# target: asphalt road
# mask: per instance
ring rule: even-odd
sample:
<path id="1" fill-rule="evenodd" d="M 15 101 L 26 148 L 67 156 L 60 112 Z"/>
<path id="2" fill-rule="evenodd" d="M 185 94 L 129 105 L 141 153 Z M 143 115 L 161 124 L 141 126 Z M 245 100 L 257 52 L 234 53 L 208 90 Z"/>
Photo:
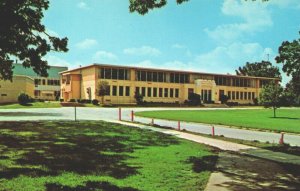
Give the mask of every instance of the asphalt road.
<path id="1" fill-rule="evenodd" d="M 8 121 L 31 120 L 75 120 L 75 109 L 70 107 L 66 107 L 62 108 L 47 108 L 43 109 L 39 108 L 33 109 L 0 109 L 0 121 Z M 215 131 L 215 135 L 223 135 L 227 137 L 248 140 L 256 140 L 264 142 L 268 141 L 271 143 L 278 143 L 280 138 L 280 133 L 266 132 L 256 131 L 241 129 L 230 128 L 225 126 L 218 125 L 214 125 Z M 118 120 L 119 116 L 119 108 L 86 108 L 82 107 L 76 109 L 76 120 L 97 120 L 114 121 Z M 130 115 L 132 110 L 136 112 L 138 111 L 159 110 L 202 110 L 217 109 L 215 108 L 122 108 L 122 120 L 131 120 Z M 180 122 L 181 129 L 185 129 L 189 131 L 202 133 L 207 134 L 212 134 L 212 125 L 202 124 L 196 123 L 192 123 Z M 285 143 L 288 143 L 293 146 L 300 146 L 300 135 L 289 134 L 285 134 L 284 139 Z M 179 124 L 175 121 L 161 120 L 154 120 L 155 124 L 177 128 Z M 135 121 L 141 122 L 147 124 L 151 123 L 151 119 L 138 117 L 135 117 Z M 217 108 L 220 109 L 225 109 L 223 108 Z"/>

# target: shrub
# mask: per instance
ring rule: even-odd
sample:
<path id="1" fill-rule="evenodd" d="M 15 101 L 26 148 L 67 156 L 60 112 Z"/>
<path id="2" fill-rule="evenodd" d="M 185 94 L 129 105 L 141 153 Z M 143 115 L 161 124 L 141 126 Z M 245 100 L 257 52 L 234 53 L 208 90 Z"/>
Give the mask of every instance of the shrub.
<path id="1" fill-rule="evenodd" d="M 221 95 L 220 98 L 220 100 L 222 104 L 227 103 L 227 102 L 229 99 L 230 98 L 226 95 Z"/>
<path id="2" fill-rule="evenodd" d="M 143 103 L 143 96 L 137 92 L 136 91 L 134 97 L 136 100 L 137 105 L 142 105 Z"/>
<path id="3" fill-rule="evenodd" d="M 74 99 L 70 99 L 69 102 L 76 102 L 76 100 Z"/>
<path id="4" fill-rule="evenodd" d="M 97 99 L 93 99 L 92 102 L 93 105 L 99 105 L 99 101 Z"/>
<path id="5" fill-rule="evenodd" d="M 188 100 L 188 101 L 184 103 L 187 103 L 188 105 L 197 106 L 201 104 L 201 96 L 199 94 L 193 93 L 189 93 Z"/>
<path id="6" fill-rule="evenodd" d="M 61 99 L 58 101 L 63 102 L 64 102 L 64 99 Z"/>
<path id="7" fill-rule="evenodd" d="M 20 105 L 26 105 L 31 102 L 31 100 L 30 96 L 24 93 L 21 93 L 18 97 L 18 101 Z"/>

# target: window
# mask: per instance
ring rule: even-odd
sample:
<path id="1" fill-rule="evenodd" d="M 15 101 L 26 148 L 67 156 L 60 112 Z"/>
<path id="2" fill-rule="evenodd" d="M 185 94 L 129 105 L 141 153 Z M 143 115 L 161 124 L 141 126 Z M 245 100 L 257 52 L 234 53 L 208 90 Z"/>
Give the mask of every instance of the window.
<path id="1" fill-rule="evenodd" d="M 164 73 L 160 72 L 158 74 L 158 82 L 164 82 Z"/>
<path id="2" fill-rule="evenodd" d="M 243 92 L 240 92 L 240 98 L 242 101 L 244 97 L 243 96 Z"/>
<path id="3" fill-rule="evenodd" d="M 248 92 L 248 99 L 251 100 L 251 92 Z M 253 98 L 252 97 L 252 99 L 253 99 Z"/>
<path id="4" fill-rule="evenodd" d="M 236 100 L 235 99 L 236 92 L 234 91 L 232 91 L 232 100 Z"/>
<path id="5" fill-rule="evenodd" d="M 150 97 L 152 96 L 151 87 L 148 87 L 147 90 L 147 96 Z"/>
<path id="6" fill-rule="evenodd" d="M 42 81 L 42 85 L 46 85 L 46 80 L 44 78 Z"/>
<path id="7" fill-rule="evenodd" d="M 34 95 L 35 97 L 40 96 L 40 90 L 34 90 Z"/>
<path id="8" fill-rule="evenodd" d="M 141 93 L 140 92 L 140 88 L 138 87 L 136 87 L 135 92 L 137 94 Z"/>
<path id="9" fill-rule="evenodd" d="M 146 81 L 146 71 L 141 71 L 141 81 Z"/>
<path id="10" fill-rule="evenodd" d="M 237 90 L 236 95 L 236 99 L 239 99 L 239 92 Z"/>
<path id="11" fill-rule="evenodd" d="M 114 79 L 118 79 L 118 69 L 112 69 L 112 77 L 110 78 Z"/>
<path id="12" fill-rule="evenodd" d="M 247 100 L 247 92 L 244 92 L 244 100 Z"/>
<path id="13" fill-rule="evenodd" d="M 118 72 L 118 79 L 121 80 L 125 80 L 126 79 L 125 74 L 125 69 L 119 69 Z"/>
<path id="14" fill-rule="evenodd" d="M 5 97 L 6 96 L 8 95 L 6 94 L 1 94 L 1 96 Z"/>
<path id="15" fill-rule="evenodd" d="M 170 97 L 173 98 L 174 96 L 174 89 L 172 88 L 170 88 Z"/>
<path id="16" fill-rule="evenodd" d="M 124 88 L 123 86 L 119 86 L 119 96 L 123 96 Z"/>
<path id="17" fill-rule="evenodd" d="M 168 97 L 168 88 L 164 88 L 164 97 Z"/>
<path id="18" fill-rule="evenodd" d="M 107 86 L 106 89 L 106 95 L 110 95 L 110 86 Z"/>
<path id="19" fill-rule="evenodd" d="M 113 86 L 112 93 L 113 96 L 117 96 L 117 86 Z"/>
<path id="20" fill-rule="evenodd" d="M 153 97 L 157 97 L 157 88 L 153 88 Z"/>
<path id="21" fill-rule="evenodd" d="M 162 97 L 163 95 L 163 88 L 159 88 L 159 97 Z"/>
<path id="22" fill-rule="evenodd" d="M 152 72 L 147 72 L 147 81 L 151 81 L 150 82 L 153 80 L 152 76 Z"/>
<path id="23" fill-rule="evenodd" d="M 145 97 L 146 95 L 146 88 L 144 87 L 142 87 L 142 96 Z"/>
<path id="24" fill-rule="evenodd" d="M 153 82 L 157 82 L 158 80 L 157 81 L 158 76 L 157 72 L 153 72 Z"/>
<path id="25" fill-rule="evenodd" d="M 175 97 L 178 98 L 179 96 L 179 89 L 176 88 L 175 91 Z"/>
<path id="26" fill-rule="evenodd" d="M 252 92 L 252 99 L 256 98 L 255 97 L 255 92 Z"/>
<path id="27" fill-rule="evenodd" d="M 125 92 L 126 96 L 130 96 L 130 87 L 128 86 L 126 86 L 126 94 Z"/>
<path id="28" fill-rule="evenodd" d="M 231 91 L 228 91 L 227 95 L 230 100 L 231 98 Z"/>
<path id="29" fill-rule="evenodd" d="M 128 80 L 129 78 L 129 71 L 127 69 L 111 68 L 100 68 L 99 77 L 103 79 L 107 79 L 124 80 Z"/>

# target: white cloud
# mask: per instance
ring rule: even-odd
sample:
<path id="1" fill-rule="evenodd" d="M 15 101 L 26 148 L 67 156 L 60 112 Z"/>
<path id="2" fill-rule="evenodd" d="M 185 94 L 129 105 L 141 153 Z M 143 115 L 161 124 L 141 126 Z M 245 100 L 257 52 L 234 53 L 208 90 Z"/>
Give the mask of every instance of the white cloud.
<path id="1" fill-rule="evenodd" d="M 229 73 L 234 74 L 235 69 L 243 65 L 247 62 L 257 62 L 262 60 L 266 60 L 266 54 L 274 55 L 272 48 L 266 48 L 262 47 L 259 43 L 233 43 L 227 46 L 219 46 L 209 52 L 196 56 L 195 62 L 199 68 L 204 69 L 209 72 L 224 73 Z M 270 61 L 274 60 L 270 56 Z"/>
<path id="2" fill-rule="evenodd" d="M 102 51 L 98 51 L 94 54 L 93 59 L 94 62 L 112 62 L 118 60 L 118 57 L 114 54 L 113 53 L 101 50 Z"/>
<path id="3" fill-rule="evenodd" d="M 186 47 L 186 46 L 176 43 L 177 44 L 173 44 L 172 47 L 172 48 L 179 49 L 185 49 Z"/>
<path id="4" fill-rule="evenodd" d="M 266 28 L 272 26 L 273 24 L 270 11 L 267 9 L 267 5 L 259 1 L 253 1 L 255 2 L 249 1 L 247 2 L 235 0 L 225 0 L 222 7 L 222 13 L 226 16 L 232 16 L 237 17 L 242 19 L 243 21 L 238 23 L 224 24 L 218 26 L 212 30 L 206 28 L 205 31 L 209 36 L 219 42 L 226 43 L 231 43 L 242 37 L 246 34 L 247 35 L 252 34 L 256 32 L 262 31 Z"/>
<path id="5" fill-rule="evenodd" d="M 53 66 L 63 66 L 70 67 L 71 65 L 69 62 L 56 56 L 50 55 L 46 57 L 46 59 L 48 63 L 48 65 Z"/>
<path id="6" fill-rule="evenodd" d="M 267 4 L 272 5 L 273 5 L 277 6 L 281 8 L 285 8 L 289 7 L 299 9 L 300 7 L 300 1 L 298 0 L 271 0 L 267 2 Z"/>
<path id="7" fill-rule="evenodd" d="M 79 2 L 77 5 L 78 8 L 87 10 L 90 9 L 86 3 L 84 2 Z"/>
<path id="8" fill-rule="evenodd" d="M 94 39 L 84 39 L 84 40 L 76 44 L 75 47 L 79 48 L 80 49 L 87 49 L 95 46 L 99 43 Z"/>
<path id="9" fill-rule="evenodd" d="M 123 50 L 123 53 L 126 54 L 130 55 L 145 56 L 157 56 L 161 55 L 160 49 L 159 51 L 158 49 L 148 46 L 143 46 L 139 48 L 128 48 Z"/>

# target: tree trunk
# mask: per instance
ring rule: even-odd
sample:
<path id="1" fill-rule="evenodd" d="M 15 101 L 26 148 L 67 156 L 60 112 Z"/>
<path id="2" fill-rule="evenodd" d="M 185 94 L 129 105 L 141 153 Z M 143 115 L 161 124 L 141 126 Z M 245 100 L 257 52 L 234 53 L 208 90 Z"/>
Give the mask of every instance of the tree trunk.
<path id="1" fill-rule="evenodd" d="M 274 118 L 276 118 L 276 109 L 277 108 L 273 107 Z"/>

